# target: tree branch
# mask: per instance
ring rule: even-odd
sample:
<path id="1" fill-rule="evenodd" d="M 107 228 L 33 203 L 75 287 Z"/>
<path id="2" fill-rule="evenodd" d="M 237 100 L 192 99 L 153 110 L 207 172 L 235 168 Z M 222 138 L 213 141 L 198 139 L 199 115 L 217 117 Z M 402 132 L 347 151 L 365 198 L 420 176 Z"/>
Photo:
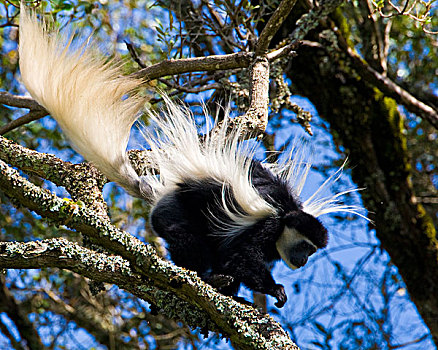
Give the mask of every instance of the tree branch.
<path id="1" fill-rule="evenodd" d="M 257 56 L 264 55 L 268 49 L 270 43 L 272 39 L 279 29 L 284 21 L 287 17 L 294 6 L 297 0 L 282 0 L 278 7 L 270 18 L 265 26 L 262 31 L 257 42 L 255 53 Z"/>
<path id="2" fill-rule="evenodd" d="M 75 201 L 80 200 L 101 215 L 101 218 L 109 219 L 107 213 L 107 207 L 102 195 L 102 189 L 107 180 L 96 168 L 89 163 L 73 164 L 69 162 L 65 162 L 53 155 L 34 151 L 19 145 L 10 140 L 0 136 L 0 158 L 7 163 L 24 171 L 29 174 L 33 174 L 48 180 L 59 186 L 65 187 Z"/>
<path id="3" fill-rule="evenodd" d="M 23 116 L 11 121 L 11 122 L 1 127 L 0 128 L 0 135 L 3 135 L 8 132 L 18 127 L 39 119 L 47 115 L 47 111 L 43 110 L 33 110 L 35 111 L 30 111 L 26 114 Z"/>
<path id="4" fill-rule="evenodd" d="M 30 110 L 27 114 L 1 127 L 0 128 L 0 135 L 3 135 L 8 132 L 18 127 L 28 123 L 32 121 L 37 120 L 49 114 L 43 107 L 39 105 L 36 101 L 29 97 L 23 96 L 16 96 L 11 94 L 7 92 L 0 92 L 0 103 L 6 105 L 14 107 L 22 108 L 26 108 Z"/>
<path id="5" fill-rule="evenodd" d="M 353 62 L 357 71 L 366 81 L 375 86 L 384 93 L 384 94 L 393 98 L 400 104 L 404 105 L 409 111 L 418 115 L 425 119 L 438 130 L 438 111 L 426 104 L 416 98 L 407 91 L 395 83 L 389 78 L 379 73 L 363 61 L 361 57 L 356 54 L 346 43 L 343 47 Z M 344 40 L 340 40 L 341 45 Z"/>
<path id="6" fill-rule="evenodd" d="M 244 68 L 248 67 L 254 54 L 246 52 L 239 52 L 237 53 L 222 55 L 215 55 L 203 57 L 188 58 L 175 60 L 167 60 L 140 70 L 132 75 L 138 78 L 144 78 L 146 82 L 165 76 L 200 71 L 209 71 L 226 70 L 238 68 Z"/>
<path id="7" fill-rule="evenodd" d="M 10 268 L 28 269 L 58 268 L 67 269 L 99 282 L 115 284 L 144 300 L 160 305 L 163 298 L 162 293 L 167 297 L 167 301 L 172 301 L 178 305 L 171 316 L 180 318 L 191 324 L 194 320 L 188 316 L 188 320 L 177 314 L 181 310 L 187 308 L 201 319 L 206 326 L 216 329 L 216 327 L 201 310 L 194 310 L 193 306 L 172 296 L 168 292 L 157 290 L 149 279 L 133 271 L 129 262 L 121 257 L 93 251 L 62 238 L 27 242 L 0 242 L 0 268 Z"/>
<path id="8" fill-rule="evenodd" d="M 269 85 L 269 73 L 270 69 L 268 59 L 264 56 L 257 56 L 254 60 L 250 68 L 250 105 L 247 111 L 244 115 L 228 120 L 228 128 L 232 129 L 237 128 L 250 136 L 255 136 L 264 132 L 267 126 L 268 122 Z"/>
<path id="9" fill-rule="evenodd" d="M 42 106 L 41 106 L 34 100 L 30 97 L 22 96 L 16 96 L 7 92 L 0 91 L 0 103 L 3 104 L 15 107 L 22 108 L 26 108 L 32 110 L 45 110 Z M 47 111 L 46 112 L 46 114 L 50 114 Z"/>

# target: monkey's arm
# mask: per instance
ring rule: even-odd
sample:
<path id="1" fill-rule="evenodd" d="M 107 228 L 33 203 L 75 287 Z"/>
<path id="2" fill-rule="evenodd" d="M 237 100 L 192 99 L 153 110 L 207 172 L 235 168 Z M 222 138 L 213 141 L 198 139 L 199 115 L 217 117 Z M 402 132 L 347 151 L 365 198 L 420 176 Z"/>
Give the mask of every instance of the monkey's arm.
<path id="1" fill-rule="evenodd" d="M 224 265 L 224 269 L 222 273 L 232 276 L 236 281 L 244 284 L 252 290 L 271 295 L 277 299 L 276 306 L 280 308 L 286 303 L 287 299 L 284 288 L 281 284 L 276 284 L 272 276 L 271 271 L 267 268 L 266 259 L 261 249 L 253 245 L 252 246 L 248 246 L 230 255 Z"/>

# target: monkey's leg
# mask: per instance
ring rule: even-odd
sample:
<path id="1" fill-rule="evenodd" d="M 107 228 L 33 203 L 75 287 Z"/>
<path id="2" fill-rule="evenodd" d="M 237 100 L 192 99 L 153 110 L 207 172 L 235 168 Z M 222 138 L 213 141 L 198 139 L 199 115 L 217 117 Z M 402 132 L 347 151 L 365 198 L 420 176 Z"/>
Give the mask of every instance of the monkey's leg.
<path id="1" fill-rule="evenodd" d="M 211 250 L 205 236 L 206 229 L 197 222 L 193 222 L 187 212 L 188 208 L 173 194 L 169 194 L 160 201 L 154 208 L 151 214 L 151 225 L 155 233 L 161 237 L 166 241 L 168 250 L 174 263 L 179 266 L 198 272 L 202 278 L 211 267 Z"/>
<path id="2" fill-rule="evenodd" d="M 227 256 L 227 258 L 222 260 L 223 264 L 221 268 L 221 273 L 232 276 L 236 282 L 244 284 L 252 290 L 271 295 L 277 299 L 276 306 L 281 308 L 287 300 L 287 298 L 283 286 L 275 282 L 269 269 L 267 268 L 264 255 L 256 246 L 248 246 L 243 249 Z M 226 287 L 224 291 L 226 294 Z"/>

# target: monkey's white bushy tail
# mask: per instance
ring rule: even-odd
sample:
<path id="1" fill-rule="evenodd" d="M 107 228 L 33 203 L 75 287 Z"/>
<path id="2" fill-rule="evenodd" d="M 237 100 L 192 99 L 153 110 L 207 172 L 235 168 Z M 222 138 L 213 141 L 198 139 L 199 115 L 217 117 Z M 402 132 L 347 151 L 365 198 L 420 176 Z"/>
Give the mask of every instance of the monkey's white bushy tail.
<path id="1" fill-rule="evenodd" d="M 168 193 L 178 188 L 179 184 L 189 181 L 201 181 L 208 179 L 225 186 L 229 186 L 240 208 L 229 208 L 225 202 L 225 197 L 222 198 L 223 209 L 237 227 L 252 225 L 257 220 L 276 213 L 275 209 L 262 198 L 250 181 L 251 164 L 255 150 L 250 144 L 239 141 L 242 131 L 239 127 L 229 131 L 227 125 L 230 117 L 227 109 L 225 113 L 224 124 L 213 132 L 209 131 L 201 139 L 193 116 L 190 110 L 180 105 L 175 104 L 164 95 L 165 109 L 163 114 L 159 116 L 150 113 L 150 118 L 155 124 L 155 130 L 144 134 L 145 140 L 151 148 L 150 157 L 155 166 L 159 171 L 160 177 L 153 176 L 153 172 L 149 171 L 147 178 L 148 183 L 151 187 L 154 201 L 157 201 Z M 213 127 L 209 121 L 206 110 L 204 110 L 208 130 Z"/>
<path id="2" fill-rule="evenodd" d="M 75 149 L 87 160 L 95 164 L 109 179 L 118 183 L 133 195 L 142 197 L 140 179 L 130 164 L 126 154 L 126 149 L 131 128 L 136 119 L 145 99 L 132 92 L 141 84 L 140 80 L 122 75 L 120 67 L 112 62 L 108 63 L 83 44 L 78 46 L 72 36 L 63 39 L 58 30 L 50 32 L 45 24 L 38 21 L 35 14 L 29 12 L 22 4 L 21 9 L 19 40 L 19 59 L 22 81 L 34 99 L 48 110 L 57 121 Z M 76 48 L 72 49 L 72 43 Z"/>

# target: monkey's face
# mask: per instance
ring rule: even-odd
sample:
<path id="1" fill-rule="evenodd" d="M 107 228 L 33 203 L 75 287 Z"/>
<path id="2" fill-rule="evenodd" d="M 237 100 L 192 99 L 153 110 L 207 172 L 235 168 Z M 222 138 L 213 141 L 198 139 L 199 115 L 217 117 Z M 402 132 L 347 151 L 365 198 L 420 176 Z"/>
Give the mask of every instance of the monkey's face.
<path id="1" fill-rule="evenodd" d="M 285 216 L 284 220 L 285 224 L 284 230 L 276 243 L 276 247 L 279 254 L 282 259 L 290 268 L 295 269 L 304 266 L 307 262 L 309 257 L 317 251 L 317 249 L 325 247 L 327 244 L 328 236 L 327 231 L 320 221 L 312 216 L 302 211 L 295 211 Z"/>
<path id="2" fill-rule="evenodd" d="M 276 243 L 277 250 L 279 253 L 283 261 L 291 268 L 296 269 L 303 266 L 307 263 L 309 256 L 316 252 L 317 248 L 311 241 L 301 234 L 295 229 L 286 226 L 282 234 Z"/>

